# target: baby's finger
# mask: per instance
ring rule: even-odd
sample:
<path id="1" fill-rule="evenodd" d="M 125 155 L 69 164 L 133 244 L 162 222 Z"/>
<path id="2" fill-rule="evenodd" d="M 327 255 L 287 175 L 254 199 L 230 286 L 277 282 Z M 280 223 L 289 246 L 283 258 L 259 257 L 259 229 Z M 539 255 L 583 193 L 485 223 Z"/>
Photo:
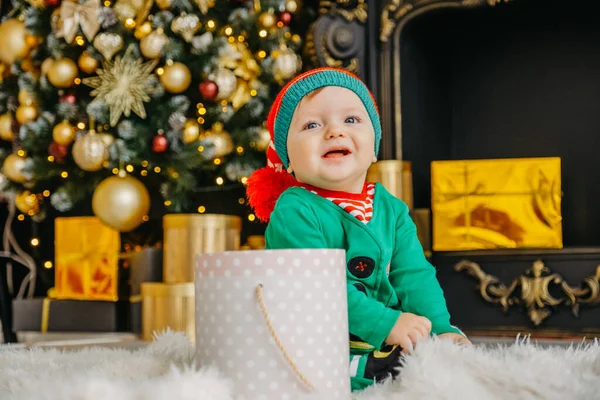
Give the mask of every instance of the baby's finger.
<path id="1" fill-rule="evenodd" d="M 432 328 L 432 324 L 430 320 L 424 317 L 419 317 L 419 323 L 426 328 L 428 336 Z"/>
<path id="2" fill-rule="evenodd" d="M 408 333 L 408 335 L 413 345 L 417 345 L 418 342 L 424 339 L 423 333 L 418 330 L 419 329 L 414 329 Z"/>
<path id="3" fill-rule="evenodd" d="M 398 341 L 402 349 L 402 353 L 408 353 L 412 352 L 413 348 L 413 344 L 408 336 L 402 336 Z"/>
<path id="4" fill-rule="evenodd" d="M 430 335 L 430 331 L 422 324 L 417 324 L 415 328 L 418 329 L 421 334 L 422 334 L 423 338 L 428 339 Z"/>

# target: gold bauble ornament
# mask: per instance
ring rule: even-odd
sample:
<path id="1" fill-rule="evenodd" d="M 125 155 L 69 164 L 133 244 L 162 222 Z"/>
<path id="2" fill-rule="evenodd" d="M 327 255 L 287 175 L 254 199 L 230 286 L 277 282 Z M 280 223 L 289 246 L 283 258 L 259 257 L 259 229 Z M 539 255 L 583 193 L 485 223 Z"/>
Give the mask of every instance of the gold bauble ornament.
<path id="1" fill-rule="evenodd" d="M 180 93 L 186 90 L 189 86 L 191 82 L 191 73 L 188 67 L 184 63 L 176 62 L 172 64 L 165 66 L 163 74 L 160 76 L 160 80 L 165 90 L 171 93 Z"/>
<path id="2" fill-rule="evenodd" d="M 142 24 L 137 26 L 135 30 L 134 35 L 139 41 L 149 35 L 152 31 L 152 24 L 148 21 L 147 21 Z"/>
<path id="3" fill-rule="evenodd" d="M 264 28 L 270 28 L 274 26 L 277 22 L 277 18 L 274 13 L 270 12 L 263 12 L 263 13 L 259 15 L 258 20 L 259 24 Z"/>
<path id="4" fill-rule="evenodd" d="M 218 88 L 218 93 L 216 99 L 218 101 L 228 99 L 235 93 L 237 85 L 237 79 L 234 73 L 230 70 L 226 68 L 218 68 L 214 73 L 209 75 L 209 79 L 213 81 L 217 84 Z"/>
<path id="5" fill-rule="evenodd" d="M 113 144 L 115 139 L 113 135 L 106 133 L 101 133 L 103 134 L 98 134 L 100 135 L 103 142 L 107 148 L 108 150 L 112 144 Z"/>
<path id="6" fill-rule="evenodd" d="M 199 125 L 196 120 L 188 120 L 185 124 L 184 129 L 182 134 L 182 138 L 183 142 L 187 144 L 194 142 L 199 139 L 200 133 L 200 129 Z"/>
<path id="7" fill-rule="evenodd" d="M 95 72 L 99 65 L 99 62 L 86 51 L 84 51 L 80 56 L 78 60 L 78 65 L 79 69 L 88 74 L 91 74 Z"/>
<path id="8" fill-rule="evenodd" d="M 290 49 L 287 48 L 279 52 L 278 56 L 275 58 L 273 66 L 273 75 L 278 82 L 280 83 L 291 78 L 300 70 L 302 66 L 302 62 L 300 57 L 296 53 Z"/>
<path id="9" fill-rule="evenodd" d="M 162 48 L 170 41 L 168 37 L 161 28 L 159 28 L 143 38 L 140 42 L 140 50 L 143 56 L 149 59 L 155 59 L 160 57 Z"/>
<path id="10" fill-rule="evenodd" d="M 1 83 L 11 75 L 11 67 L 1 62 L 0 63 L 0 83 Z"/>
<path id="11" fill-rule="evenodd" d="M 166 10 L 170 9 L 172 4 L 172 0 L 156 0 L 155 2 L 158 7 L 162 10 Z"/>
<path id="12" fill-rule="evenodd" d="M 301 0 L 287 0 L 285 4 L 286 10 L 292 14 L 297 12 L 301 6 Z"/>
<path id="13" fill-rule="evenodd" d="M 52 58 L 46 58 L 42 63 L 40 67 L 41 72 L 42 76 L 48 75 L 47 74 L 51 66 L 54 61 Z"/>
<path id="14" fill-rule="evenodd" d="M 31 49 L 33 49 L 39 46 L 43 41 L 43 39 L 41 37 L 33 35 L 27 34 L 25 39 L 28 47 Z"/>
<path id="15" fill-rule="evenodd" d="M 18 59 L 22 59 L 27 56 L 31 48 L 31 40 L 28 40 L 28 34 L 24 22 L 18 21 L 17 19 L 11 18 L 0 24 L 0 38 L 2 39 L 2 43 L 0 46 L 0 61 L 7 64 L 11 64 Z"/>
<path id="16" fill-rule="evenodd" d="M 31 193 L 30 191 L 24 191 L 15 197 L 15 204 L 18 210 L 25 214 L 32 215 L 36 214 L 39 210 L 39 203 L 36 195 Z"/>
<path id="17" fill-rule="evenodd" d="M 74 81 L 78 74 L 78 70 L 77 66 L 74 61 L 68 58 L 60 58 L 62 59 L 55 60 L 50 67 L 47 74 L 49 80 L 55 87 L 60 88 L 68 88 L 73 85 Z"/>
<path id="18" fill-rule="evenodd" d="M 2 168 L 2 172 L 7 178 L 13 182 L 18 183 L 23 183 L 28 181 L 29 179 L 24 170 L 27 164 L 27 159 L 15 153 L 11 153 L 5 158 Z"/>
<path id="19" fill-rule="evenodd" d="M 11 114 L 10 113 L 7 113 L 0 115 L 0 138 L 7 141 L 12 141 L 13 137 L 12 124 L 13 119 Z"/>
<path id="20" fill-rule="evenodd" d="M 23 59 L 21 63 L 21 69 L 26 72 L 28 72 L 35 76 L 39 74 L 36 67 L 31 58 L 27 58 Z"/>
<path id="21" fill-rule="evenodd" d="M 16 118 L 19 123 L 24 124 L 36 120 L 38 116 L 38 110 L 36 106 L 30 105 L 20 105 L 16 111 Z"/>
<path id="22" fill-rule="evenodd" d="M 34 93 L 27 91 L 23 89 L 19 91 L 18 96 L 18 100 L 21 105 L 33 105 L 37 103 L 37 100 Z"/>
<path id="23" fill-rule="evenodd" d="M 269 131 L 266 127 L 262 126 L 259 130 L 257 137 L 255 141 L 255 148 L 260 151 L 266 151 L 268 148 L 271 141 L 271 136 Z"/>
<path id="24" fill-rule="evenodd" d="M 106 225 L 122 232 L 127 232 L 133 230 L 143 222 L 143 218 L 147 215 L 150 209 L 150 198 L 149 193 L 144 184 L 137 179 L 121 171 L 118 175 L 107 178 L 100 183 L 95 189 L 92 200 L 92 208 L 95 215 Z"/>
<path id="25" fill-rule="evenodd" d="M 74 161 L 82 170 L 89 171 L 96 171 L 101 169 L 104 163 L 108 158 L 109 155 L 107 147 L 101 135 L 97 134 L 92 128 L 90 131 L 76 140 L 73 146 L 72 152 Z"/>
<path id="26" fill-rule="evenodd" d="M 117 17 L 121 22 L 125 22 L 128 18 L 132 20 L 136 18 L 137 11 L 132 2 L 126 1 L 117 1 L 113 7 L 113 9 Z"/>
<path id="27" fill-rule="evenodd" d="M 67 120 L 63 120 L 62 122 L 56 125 L 53 129 L 53 140 L 57 143 L 61 145 L 66 146 L 70 145 L 73 141 L 76 134 L 75 127 L 70 124 Z"/>
<path id="28" fill-rule="evenodd" d="M 207 132 L 204 139 L 207 143 L 212 144 L 215 158 L 226 156 L 232 152 L 234 148 L 234 145 L 230 134 L 223 129 L 223 124 L 219 122 L 212 125 L 211 132 Z"/>

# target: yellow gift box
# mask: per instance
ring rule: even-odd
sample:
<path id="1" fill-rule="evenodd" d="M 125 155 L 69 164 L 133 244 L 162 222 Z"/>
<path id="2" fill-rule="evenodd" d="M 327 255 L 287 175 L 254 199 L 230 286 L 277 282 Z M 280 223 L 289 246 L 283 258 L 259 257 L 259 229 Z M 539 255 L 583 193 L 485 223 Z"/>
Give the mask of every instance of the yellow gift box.
<path id="1" fill-rule="evenodd" d="M 118 301 L 118 268 L 120 244 L 120 236 L 118 231 L 108 227 L 95 217 L 63 217 L 55 219 L 55 295 L 57 299 L 94 300 Z"/>
<path id="2" fill-rule="evenodd" d="M 431 163 L 432 208 L 433 220 L 433 250 L 438 251 L 447 251 L 510 248 L 562 248 L 561 179 L 561 158 L 550 157 L 544 158 L 497 159 L 448 161 L 435 161 Z"/>

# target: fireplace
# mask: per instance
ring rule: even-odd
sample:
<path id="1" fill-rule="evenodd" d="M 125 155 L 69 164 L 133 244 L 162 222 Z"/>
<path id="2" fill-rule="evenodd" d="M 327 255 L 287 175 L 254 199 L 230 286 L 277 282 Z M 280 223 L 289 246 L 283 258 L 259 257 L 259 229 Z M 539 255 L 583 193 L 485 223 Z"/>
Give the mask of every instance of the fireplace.
<path id="1" fill-rule="evenodd" d="M 456 252 L 433 252 L 431 259 L 437 269 L 454 323 L 468 331 L 481 333 L 520 332 L 553 336 L 596 333 L 600 330 L 600 269 L 600 158 L 592 140 L 600 137 L 600 47 L 599 2 L 547 0 L 390 0 L 382 2 L 358 1 L 368 5 L 368 19 L 364 22 L 345 18 L 343 14 L 326 16 L 330 20 L 335 19 L 356 35 L 364 35 L 367 45 L 361 54 L 333 61 L 339 66 L 363 65 L 357 71 L 375 91 L 380 103 L 384 135 L 380 158 L 412 161 L 415 209 L 431 208 L 430 162 L 436 160 L 542 157 L 561 157 L 563 234 L 564 248 L 559 250 L 499 250 Z M 351 9 L 356 2 L 337 0 L 337 8 Z M 320 34 L 327 37 L 327 24 L 320 24 Z"/>
<path id="2" fill-rule="evenodd" d="M 600 246 L 600 209 L 597 205 L 600 198 L 600 151 L 592 143 L 600 134 L 600 28 L 596 17 L 600 9 L 599 2 L 579 2 L 577 7 L 565 7 L 565 1 L 516 1 L 498 6 L 472 9 L 448 9 L 432 11 L 410 21 L 403 30 L 400 46 L 401 71 L 402 157 L 413 162 L 416 207 L 430 207 L 429 165 L 432 160 L 487 158 L 560 156 L 562 160 L 563 196 L 563 233 L 565 246 Z"/>

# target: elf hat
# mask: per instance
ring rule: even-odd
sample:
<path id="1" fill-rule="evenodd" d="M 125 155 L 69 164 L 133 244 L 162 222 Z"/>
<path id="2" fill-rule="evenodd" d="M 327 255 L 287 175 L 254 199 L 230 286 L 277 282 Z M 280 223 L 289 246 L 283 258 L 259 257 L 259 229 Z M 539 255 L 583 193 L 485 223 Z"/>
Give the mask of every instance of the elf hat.
<path id="1" fill-rule="evenodd" d="M 336 86 L 346 88 L 354 92 L 361 100 L 369 116 L 374 129 L 375 139 L 375 154 L 378 154 L 382 131 L 377 106 L 374 98 L 366 86 L 358 77 L 343 69 L 325 67 L 311 70 L 298 76 L 286 84 L 277 96 L 270 110 L 267 121 L 267 127 L 271 136 L 271 142 L 267 151 L 267 166 L 256 171 L 249 177 L 247 184 L 247 194 L 250 205 L 258 219 L 267 223 L 278 198 L 288 187 L 300 185 L 293 176 L 286 171 L 289 165 L 287 147 L 287 137 L 292 118 L 297 106 L 304 96 L 317 89 L 328 86 Z"/>

